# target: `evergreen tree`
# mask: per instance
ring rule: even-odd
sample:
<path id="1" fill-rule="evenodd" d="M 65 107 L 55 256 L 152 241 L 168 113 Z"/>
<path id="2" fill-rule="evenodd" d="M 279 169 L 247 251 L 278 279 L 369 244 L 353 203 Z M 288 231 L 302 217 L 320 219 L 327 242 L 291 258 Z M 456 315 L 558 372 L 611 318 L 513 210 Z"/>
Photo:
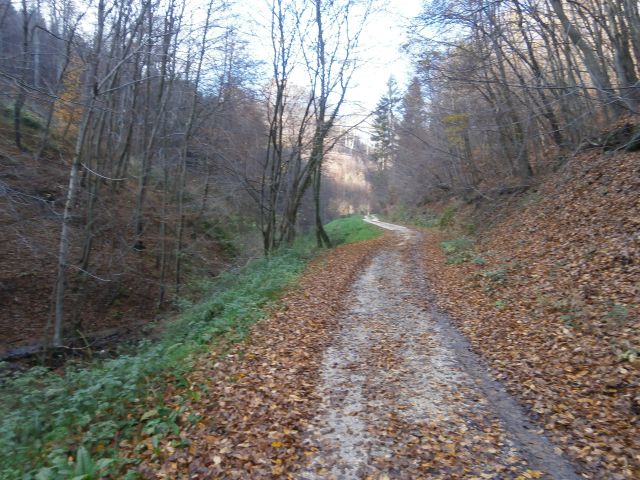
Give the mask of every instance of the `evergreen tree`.
<path id="1" fill-rule="evenodd" d="M 374 143 L 374 157 L 378 165 L 379 171 L 386 171 L 393 162 L 398 148 L 397 135 L 397 112 L 401 99 L 395 79 L 391 76 L 387 83 L 387 89 L 385 93 L 378 103 L 374 113 L 373 133 L 371 138 Z"/>
<path id="2" fill-rule="evenodd" d="M 402 100 L 402 119 L 400 123 L 400 135 L 412 134 L 419 135 L 426 127 L 427 122 L 426 109 L 426 104 L 422 95 L 420 81 L 415 76 L 409 85 L 405 94 Z"/>
<path id="3" fill-rule="evenodd" d="M 398 149 L 396 155 L 396 163 L 402 164 L 397 167 L 412 169 L 417 160 L 424 154 L 424 143 L 421 139 L 425 137 L 427 125 L 426 105 L 421 90 L 421 85 L 418 78 L 414 77 L 402 99 L 401 113 L 402 117 L 398 124 L 397 135 Z"/>
<path id="4" fill-rule="evenodd" d="M 421 89 L 421 84 L 418 78 L 414 77 L 407 89 L 402 99 L 401 112 L 401 118 L 398 123 L 397 134 L 398 149 L 396 153 L 390 181 L 393 190 L 397 192 L 399 201 L 406 204 L 417 203 L 433 177 L 428 159 L 428 151 L 424 140 L 427 136 L 427 108 Z"/>

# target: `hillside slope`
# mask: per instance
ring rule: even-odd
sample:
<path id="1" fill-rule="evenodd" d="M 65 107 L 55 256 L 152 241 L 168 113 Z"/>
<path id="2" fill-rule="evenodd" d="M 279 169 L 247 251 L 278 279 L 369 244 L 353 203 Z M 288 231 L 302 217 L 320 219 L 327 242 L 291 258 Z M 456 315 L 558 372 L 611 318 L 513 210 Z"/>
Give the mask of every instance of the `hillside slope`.
<path id="1" fill-rule="evenodd" d="M 65 335 L 69 343 L 84 348 L 96 337 L 139 335 L 141 327 L 162 312 L 158 299 L 161 286 L 166 290 L 164 306 L 170 307 L 174 289 L 172 266 L 175 247 L 172 235 L 178 223 L 175 202 L 167 201 L 163 212 L 163 200 L 155 181 L 147 197 L 143 248 L 135 248 L 134 222 L 138 182 L 132 174 L 125 182 L 95 182 L 92 222 L 88 220 L 87 203 L 90 187 L 84 186 L 73 212 L 68 290 L 65 300 Z M 0 127 L 0 279 L 0 329 L 4 332 L 0 342 L 0 358 L 22 354 L 43 343 L 52 333 L 52 302 L 63 212 L 68 181 L 69 155 L 52 149 L 38 162 L 29 151 L 22 152 L 15 148 L 5 131 Z M 215 216 L 190 207 L 185 214 L 184 265 L 185 277 L 213 277 L 231 261 L 229 247 Z M 167 271 L 162 282 L 161 265 L 161 248 L 168 252 Z M 196 189 L 197 178 L 187 178 L 187 188 Z M 83 169 L 81 182 L 89 181 Z M 88 244 L 87 261 L 81 261 Z"/>
<path id="2" fill-rule="evenodd" d="M 480 235 L 475 244 L 451 234 L 433 234 L 426 247 L 431 282 L 440 306 L 454 314 L 460 328 L 489 362 L 494 370 L 574 459 L 579 461 L 589 478 L 640 478 L 640 444 L 637 436 L 640 425 L 640 231 L 640 157 L 639 153 L 605 154 L 592 150 L 580 154 L 565 165 L 562 170 L 502 210 L 499 221 Z M 476 211 L 459 220 L 465 224 L 484 217 Z"/>

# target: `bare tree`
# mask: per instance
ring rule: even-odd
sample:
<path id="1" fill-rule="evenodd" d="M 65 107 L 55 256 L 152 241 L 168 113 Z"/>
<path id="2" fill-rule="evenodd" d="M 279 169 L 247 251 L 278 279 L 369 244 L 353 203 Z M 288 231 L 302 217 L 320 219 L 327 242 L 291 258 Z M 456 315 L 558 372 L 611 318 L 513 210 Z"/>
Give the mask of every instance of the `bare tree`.
<path id="1" fill-rule="evenodd" d="M 424 11 L 414 24 L 414 42 L 409 48 L 416 58 L 420 77 L 429 101 L 429 128 L 425 135 L 428 144 L 446 153 L 438 164 L 428 164 L 432 178 L 446 179 L 449 187 L 476 195 L 479 186 L 513 184 L 528 185 L 532 176 L 549 168 L 553 155 L 541 155 L 551 144 L 554 152 L 561 155 L 571 150 L 619 115 L 637 111 L 639 58 L 632 54 L 637 37 L 633 26 L 638 24 L 637 5 L 617 0 L 577 2 L 566 0 L 471 1 L 447 0 L 426 2 Z M 439 32 L 437 36 L 420 34 L 426 26 Z"/>
<path id="2" fill-rule="evenodd" d="M 357 66 L 356 51 L 361 33 L 371 9 L 371 2 L 357 3 L 352 1 L 326 2 L 320 0 L 298 6 L 294 1 L 286 9 L 281 0 L 275 0 L 272 5 L 273 91 L 269 104 L 270 126 L 269 143 L 260 184 L 259 204 L 265 252 L 269 252 L 283 244 L 292 244 L 295 238 L 298 214 L 307 189 L 312 188 L 315 211 L 314 219 L 318 246 L 329 246 L 330 241 L 322 225 L 320 194 L 323 162 L 329 147 L 327 140 L 343 105 L 352 75 Z M 302 56 L 308 77 L 306 100 L 288 104 L 293 87 L 290 83 L 294 66 L 292 59 L 296 55 Z M 296 117 L 290 110 L 292 106 L 299 109 L 294 125 L 287 125 L 285 120 Z M 293 131 L 290 138 L 284 134 L 289 127 Z"/>

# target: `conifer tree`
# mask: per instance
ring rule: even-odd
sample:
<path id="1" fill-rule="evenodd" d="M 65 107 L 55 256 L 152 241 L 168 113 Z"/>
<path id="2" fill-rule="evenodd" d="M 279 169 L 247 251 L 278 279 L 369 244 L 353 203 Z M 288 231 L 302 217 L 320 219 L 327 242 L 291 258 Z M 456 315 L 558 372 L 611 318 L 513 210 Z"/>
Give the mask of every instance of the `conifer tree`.
<path id="1" fill-rule="evenodd" d="M 401 99 L 395 79 L 392 75 L 387 82 L 387 89 L 385 93 L 379 101 L 374 112 L 373 134 L 371 138 L 374 143 L 374 155 L 379 171 L 383 172 L 389 169 L 394 160 L 397 150 L 397 137 L 398 109 Z"/>

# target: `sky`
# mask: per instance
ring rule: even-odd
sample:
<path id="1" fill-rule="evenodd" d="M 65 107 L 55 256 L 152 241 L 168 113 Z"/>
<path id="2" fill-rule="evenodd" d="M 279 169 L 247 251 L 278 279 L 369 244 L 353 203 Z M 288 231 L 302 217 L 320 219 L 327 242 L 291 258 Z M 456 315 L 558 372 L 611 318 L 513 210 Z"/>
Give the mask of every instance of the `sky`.
<path id="1" fill-rule="evenodd" d="M 390 76 L 394 76 L 402 91 L 413 75 L 413 68 L 410 60 L 400 47 L 407 41 L 407 24 L 411 19 L 419 14 L 422 0 L 389 0 L 386 10 L 375 15 L 363 33 L 362 45 L 365 62 L 356 73 L 353 88 L 349 95 L 350 103 L 361 105 L 367 111 L 373 110 L 380 97 L 385 93 L 387 82 Z M 355 109 L 355 105 L 350 106 Z"/>
<path id="2" fill-rule="evenodd" d="M 392 74 L 395 78 L 401 90 L 407 85 L 413 74 L 411 62 L 401 49 L 407 38 L 407 25 L 411 19 L 420 13 L 422 0 L 388 0 L 379 4 L 384 6 L 369 18 L 361 37 L 360 48 L 360 66 L 354 75 L 343 113 L 357 116 L 371 112 L 380 98 L 385 93 L 387 81 Z M 268 27 L 270 20 L 268 8 L 270 0 L 246 0 L 236 3 L 236 10 L 243 24 L 243 28 L 250 39 L 250 51 L 259 59 L 269 61 L 271 57 L 270 34 Z M 305 80 L 301 78 L 302 85 Z"/>
<path id="3" fill-rule="evenodd" d="M 407 85 L 413 73 L 410 60 L 400 49 L 407 40 L 407 25 L 411 19 L 420 13 L 422 0 L 372 0 L 378 9 L 369 19 L 362 34 L 360 48 L 360 65 L 354 76 L 343 112 L 355 116 L 370 113 L 386 89 L 386 84 L 390 76 L 394 76 L 401 90 Z M 268 63 L 271 59 L 270 20 L 269 8 L 272 0 L 235 0 L 232 7 L 244 38 L 249 39 L 249 51 L 254 58 Z M 207 0 L 189 0 L 186 15 L 191 16 L 196 23 L 204 18 Z M 300 77 L 301 86 L 307 85 L 306 78 Z M 95 0 L 89 0 L 86 5 L 95 4 Z M 265 77 L 271 73 L 265 67 Z M 89 8 L 89 14 L 85 19 L 93 17 Z M 18 9 L 17 1 L 13 1 Z"/>

